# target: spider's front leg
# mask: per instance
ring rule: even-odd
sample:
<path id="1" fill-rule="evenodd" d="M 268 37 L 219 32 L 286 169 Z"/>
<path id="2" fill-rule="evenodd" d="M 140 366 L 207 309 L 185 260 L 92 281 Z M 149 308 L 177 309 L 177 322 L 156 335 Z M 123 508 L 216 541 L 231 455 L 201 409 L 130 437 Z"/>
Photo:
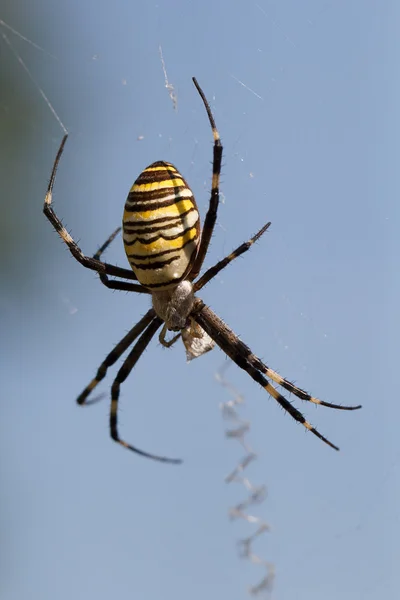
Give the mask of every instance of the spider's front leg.
<path id="1" fill-rule="evenodd" d="M 141 285 L 137 283 L 117 281 L 118 280 L 110 280 L 106 273 L 98 272 L 100 280 L 107 288 L 122 291 L 151 294 L 148 290 Z M 97 251 L 92 258 L 99 261 L 102 254 L 112 242 L 121 230 L 121 227 L 117 227 L 114 231 L 107 239 Z"/>
<path id="2" fill-rule="evenodd" d="M 105 378 L 108 368 L 115 364 L 122 355 L 137 338 L 148 326 L 155 319 L 155 314 L 153 309 L 150 309 L 140 320 L 124 337 L 107 356 L 98 369 L 96 375 L 80 394 L 77 399 L 77 403 L 80 405 L 87 405 L 97 401 L 100 397 L 97 397 L 92 400 L 87 400 L 88 397 L 102 380 Z"/>
<path id="3" fill-rule="evenodd" d="M 52 207 L 52 195 L 57 171 L 68 135 L 66 134 L 62 140 L 55 159 L 52 170 L 43 208 L 43 212 L 68 248 L 75 259 L 85 267 L 95 271 L 99 273 L 123 278 L 125 279 L 137 281 L 135 274 L 131 270 L 125 269 L 111 265 L 85 255 L 84 254 L 63 225 L 61 221 L 57 216 Z"/>
<path id="4" fill-rule="evenodd" d="M 167 324 L 165 322 L 164 325 L 159 335 L 159 340 L 161 345 L 166 348 L 170 348 L 181 336 L 181 332 L 177 333 L 171 340 L 167 340 L 166 337 L 168 330 Z"/>

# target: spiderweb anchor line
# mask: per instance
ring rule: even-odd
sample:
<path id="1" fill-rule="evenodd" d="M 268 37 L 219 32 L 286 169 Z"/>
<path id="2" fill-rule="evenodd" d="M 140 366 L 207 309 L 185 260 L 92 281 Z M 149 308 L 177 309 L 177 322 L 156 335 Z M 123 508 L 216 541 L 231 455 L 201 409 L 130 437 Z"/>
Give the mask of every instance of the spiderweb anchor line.
<path id="1" fill-rule="evenodd" d="M 227 483 L 235 482 L 241 484 L 246 489 L 246 496 L 244 500 L 233 507 L 229 509 L 229 516 L 231 520 L 242 518 L 255 528 L 252 534 L 238 541 L 239 554 L 241 558 L 248 559 L 251 563 L 262 566 L 265 570 L 265 574 L 258 584 L 249 587 L 248 590 L 251 595 L 268 595 L 272 588 L 275 575 L 275 568 L 273 564 L 265 560 L 254 551 L 254 544 L 259 537 L 270 529 L 268 523 L 261 518 L 249 512 L 251 508 L 262 503 L 266 499 L 267 491 L 265 485 L 254 485 L 243 472 L 256 460 L 257 455 L 250 446 L 247 440 L 247 435 L 250 429 L 250 423 L 239 416 L 238 408 L 244 401 L 243 396 L 225 379 L 224 374 L 229 363 L 227 361 L 215 376 L 217 381 L 231 393 L 232 399 L 220 404 L 223 418 L 231 422 L 233 427 L 225 430 L 226 438 L 237 440 L 245 451 L 244 456 L 229 475 L 224 478 Z"/>
<path id="2" fill-rule="evenodd" d="M 41 51 L 54 59 L 55 57 L 42 48 L 36 43 L 22 35 L 16 30 L 0 19 L 0 35 L 12 52 L 18 62 L 25 71 L 47 105 L 49 109 L 65 134 L 69 134 L 64 124 L 44 91 L 36 80 L 25 62 L 22 58 L 4 30 L 6 28 L 13 33 L 13 34 L 29 44 L 36 49 Z"/>
<path id="3" fill-rule="evenodd" d="M 169 82 L 167 73 L 161 45 L 159 45 L 159 53 L 165 82 L 165 86 L 168 91 L 171 102 L 172 100 L 174 110 L 177 110 L 177 96 L 173 85 Z"/>

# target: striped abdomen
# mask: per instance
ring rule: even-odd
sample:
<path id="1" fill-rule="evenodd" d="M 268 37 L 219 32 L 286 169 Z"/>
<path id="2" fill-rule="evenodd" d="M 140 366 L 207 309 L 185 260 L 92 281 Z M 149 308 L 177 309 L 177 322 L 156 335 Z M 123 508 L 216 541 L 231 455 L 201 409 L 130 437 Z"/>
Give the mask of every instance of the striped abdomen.
<path id="1" fill-rule="evenodd" d="M 130 190 L 125 206 L 123 218 L 123 236 L 125 251 L 130 264 L 140 283 L 147 288 L 162 289 L 176 284 L 184 278 L 189 271 L 195 258 L 199 239 L 200 227 L 199 215 L 193 194 L 184 179 L 172 164 L 160 161 L 152 164 L 141 173 Z"/>

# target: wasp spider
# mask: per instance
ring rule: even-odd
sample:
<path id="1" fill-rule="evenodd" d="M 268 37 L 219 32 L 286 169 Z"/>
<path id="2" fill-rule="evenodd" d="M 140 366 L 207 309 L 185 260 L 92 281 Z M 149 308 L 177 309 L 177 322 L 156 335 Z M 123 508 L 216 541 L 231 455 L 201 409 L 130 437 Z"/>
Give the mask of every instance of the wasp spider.
<path id="1" fill-rule="evenodd" d="M 102 253 L 122 228 L 117 229 L 92 258 L 84 255 L 52 209 L 52 194 L 57 170 L 67 138 L 65 134 L 56 156 L 44 204 L 44 213 L 67 246 L 75 259 L 85 267 L 97 272 L 102 283 L 110 289 L 136 292 L 151 295 L 152 307 L 115 347 L 100 366 L 95 377 L 77 398 L 78 405 L 86 404 L 89 395 L 105 376 L 109 367 L 137 340 L 117 374 L 111 389 L 110 433 L 113 440 L 142 456 L 165 462 L 177 463 L 181 460 L 158 456 L 141 450 L 120 438 L 117 425 L 117 416 L 120 387 L 161 325 L 159 340 L 163 346 L 170 347 L 180 336 L 185 346 L 188 359 L 194 358 L 212 349 L 215 343 L 241 368 L 266 390 L 293 418 L 332 448 L 339 449 L 315 429 L 293 405 L 269 382 L 268 378 L 302 400 L 332 408 L 344 410 L 355 410 L 361 406 L 342 406 L 321 401 L 286 380 L 259 359 L 196 294 L 226 266 L 249 249 L 267 230 L 271 223 L 263 226 L 258 233 L 198 277 L 207 252 L 216 221 L 219 199 L 219 183 L 223 148 L 209 104 L 197 81 L 194 77 L 193 82 L 204 104 L 214 139 L 212 185 L 209 208 L 201 231 L 199 214 L 193 193 L 182 176 L 172 164 L 162 161 L 153 163 L 141 173 L 131 188 L 126 201 L 122 224 L 125 251 L 132 270 L 117 267 L 100 260 Z M 166 338 L 168 330 L 176 333 L 170 340 Z"/>

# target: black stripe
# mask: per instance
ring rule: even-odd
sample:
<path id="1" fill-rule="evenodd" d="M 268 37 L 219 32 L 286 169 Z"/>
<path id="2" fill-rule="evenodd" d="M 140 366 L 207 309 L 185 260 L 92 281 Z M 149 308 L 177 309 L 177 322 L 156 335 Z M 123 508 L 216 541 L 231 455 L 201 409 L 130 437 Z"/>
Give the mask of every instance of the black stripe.
<path id="1" fill-rule="evenodd" d="M 154 171 L 150 171 L 144 170 L 135 181 L 134 185 L 139 185 L 152 183 L 157 182 L 161 182 L 165 180 L 174 179 L 179 178 L 183 180 L 183 178 L 178 171 L 173 171 L 168 169 L 164 167 L 164 170 Z"/>
<path id="2" fill-rule="evenodd" d="M 124 234 L 132 235 L 139 232 L 139 230 L 141 234 L 155 233 L 161 230 L 165 230 L 173 228 L 179 225 L 181 221 L 178 217 L 174 222 L 162 227 L 158 225 L 151 227 L 144 228 L 138 229 L 126 226 L 124 228 Z"/>
<path id="3" fill-rule="evenodd" d="M 140 234 L 144 234 L 153 233 L 160 231 L 165 231 L 176 227 L 182 224 L 182 219 L 178 215 L 174 221 L 166 225 L 160 226 L 161 225 L 150 226 L 146 228 L 140 228 L 139 230 L 129 225 L 124 225 L 124 234 L 131 235 L 140 232 Z M 192 228 L 196 225 L 197 221 L 190 227 Z"/>
<path id="4" fill-rule="evenodd" d="M 186 186 L 171 186 L 152 190 L 144 191 L 130 191 L 127 198 L 126 202 L 128 203 L 145 202 L 151 200 L 161 200 L 165 197 L 171 194 L 178 195 L 181 190 L 185 190 L 190 189 Z"/>
<path id="5" fill-rule="evenodd" d="M 170 181 L 173 179 L 180 179 L 184 182 L 182 175 L 176 171 L 168 171 L 166 168 L 162 171 L 143 171 L 136 180 L 133 185 L 142 185 L 152 183 L 159 183 L 162 181 Z"/>
<path id="6" fill-rule="evenodd" d="M 128 259 L 130 260 L 131 258 L 141 260 L 157 258 L 164 255 L 181 250 L 189 244 L 189 243 L 196 242 L 197 238 L 196 236 L 196 238 L 188 240 L 181 246 L 179 248 L 175 248 L 158 252 L 159 253 L 152 253 L 151 256 L 146 255 L 132 254 L 127 254 Z"/>
<path id="7" fill-rule="evenodd" d="M 160 217 L 155 219 L 143 220 L 131 222 L 126 221 L 124 224 L 124 231 L 128 231 L 128 228 L 135 227 L 133 228 L 139 227 L 139 228 L 153 225 L 154 224 L 163 222 L 174 221 L 178 219 L 182 219 L 188 215 L 191 212 L 197 210 L 193 207 L 182 213 L 176 216 L 170 216 Z"/>
<path id="8" fill-rule="evenodd" d="M 178 278 L 169 280 L 162 283 L 150 284 L 148 283 L 143 286 L 147 288 L 150 289 L 161 288 L 169 286 L 172 284 L 176 285 L 181 282 L 185 278 L 185 274 Z"/>
<path id="9" fill-rule="evenodd" d="M 126 203 L 125 208 L 125 212 L 143 212 L 151 210 L 155 211 L 161 208 L 174 205 L 178 201 L 187 199 L 191 201 L 191 198 L 180 198 L 179 196 L 175 195 L 171 200 L 167 200 L 156 202 L 151 203 L 151 206 L 144 200 L 137 203 L 135 201 L 135 205 L 133 205 Z M 175 190 L 170 190 L 173 192 Z"/>
<path id="10" fill-rule="evenodd" d="M 151 168 L 163 166 L 167 168 L 170 167 L 176 169 L 173 164 L 165 161 L 156 161 L 148 165 L 145 170 L 149 169 Z"/>
<path id="11" fill-rule="evenodd" d="M 138 264 L 131 261 L 129 261 L 132 267 L 136 269 L 145 270 L 161 269 L 162 268 L 167 265 L 172 263 L 174 261 L 179 259 L 179 255 L 166 260 L 152 263 Z"/>
<path id="12" fill-rule="evenodd" d="M 160 232 L 158 235 L 148 239 L 144 239 L 137 237 L 132 241 L 127 242 L 124 238 L 124 245 L 129 246 L 133 245 L 138 242 L 144 245 L 149 245 L 154 242 L 161 238 L 168 241 L 176 239 L 185 235 L 185 234 L 193 229 L 197 229 L 195 224 L 194 226 L 190 226 L 181 232 L 172 236 L 167 236 Z M 196 239 L 197 235 L 196 236 L 192 239 Z"/>

